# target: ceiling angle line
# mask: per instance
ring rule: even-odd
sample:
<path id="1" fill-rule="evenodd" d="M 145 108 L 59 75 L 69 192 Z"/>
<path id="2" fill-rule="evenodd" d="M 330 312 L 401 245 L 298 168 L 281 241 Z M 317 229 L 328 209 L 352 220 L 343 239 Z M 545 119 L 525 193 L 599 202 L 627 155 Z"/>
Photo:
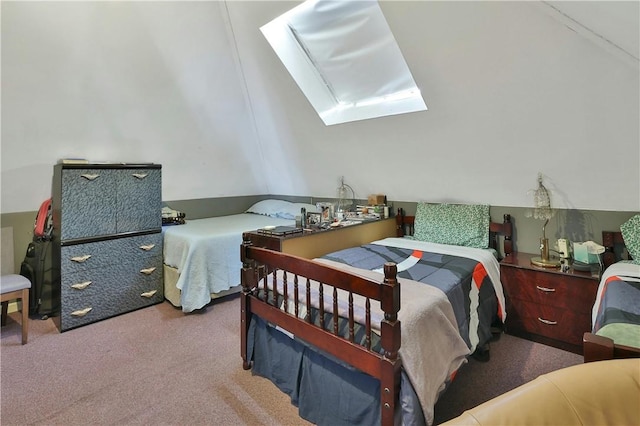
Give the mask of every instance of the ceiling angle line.
<path id="1" fill-rule="evenodd" d="M 265 158 L 263 150 L 263 146 L 257 124 L 255 111 L 253 106 L 253 102 L 249 90 L 247 81 L 239 51 L 236 38 L 227 4 L 227 0 L 220 2 L 220 7 L 225 18 L 225 22 L 230 36 L 233 47 L 232 51 L 239 72 L 241 77 L 244 96 L 248 105 L 254 136 L 258 142 L 258 146 L 259 156 L 262 162 L 264 162 Z"/>
<path id="2" fill-rule="evenodd" d="M 558 14 L 562 15 L 566 19 L 577 25 L 582 29 L 586 31 L 599 39 L 604 42 L 615 48 L 632 58 L 636 61 L 640 61 L 640 59 L 619 45 L 598 33 L 586 26 L 570 16 L 560 10 L 546 1 L 540 2 L 552 9 Z M 575 31 L 572 27 L 571 29 Z"/>

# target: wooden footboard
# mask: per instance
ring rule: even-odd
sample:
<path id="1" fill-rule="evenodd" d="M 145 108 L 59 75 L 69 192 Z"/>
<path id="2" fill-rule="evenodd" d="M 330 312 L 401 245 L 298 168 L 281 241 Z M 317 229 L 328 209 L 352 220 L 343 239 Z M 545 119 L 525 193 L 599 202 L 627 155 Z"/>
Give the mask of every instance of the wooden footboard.
<path id="1" fill-rule="evenodd" d="M 400 286 L 396 278 L 397 269 L 394 263 L 384 264 L 384 282 L 377 282 L 310 260 L 254 246 L 247 239 L 241 247 L 242 272 L 241 319 L 241 353 L 244 369 L 252 368 L 247 353 L 247 337 L 251 318 L 253 314 L 297 336 L 302 336 L 306 342 L 380 380 L 381 416 L 383 425 L 393 425 L 394 415 L 399 396 L 401 360 L 398 356 L 401 339 L 401 325 L 397 315 L 400 308 Z M 333 327 L 324 327 L 314 324 L 308 315 L 300 315 L 305 306 L 311 306 L 311 282 L 316 282 L 314 289 L 320 292 L 317 309 L 321 319 L 319 324 L 325 324 L 324 317 L 327 312 L 337 312 L 340 302 L 349 308 L 347 314 L 341 313 L 348 321 L 348 337 L 342 337 L 338 332 L 338 315 L 333 315 Z M 367 341 L 362 345 L 354 341 L 354 297 L 361 296 L 366 300 L 364 325 Z M 373 328 L 377 329 L 378 325 L 372 324 L 371 303 L 379 300 L 384 317 L 378 326 L 382 353 L 372 350 L 370 336 Z M 284 294 L 278 294 L 274 271 L 283 271 L 279 274 Z M 332 305 L 325 307 L 323 300 L 329 296 Z M 287 293 L 292 287 L 294 294 Z M 339 299 L 346 295 L 347 300 Z"/>
<path id="2" fill-rule="evenodd" d="M 615 342 L 611 339 L 588 332 L 583 335 L 583 345 L 584 363 L 589 362 L 622 358 L 636 358 L 640 357 L 640 348 L 632 347 L 613 343 Z"/>

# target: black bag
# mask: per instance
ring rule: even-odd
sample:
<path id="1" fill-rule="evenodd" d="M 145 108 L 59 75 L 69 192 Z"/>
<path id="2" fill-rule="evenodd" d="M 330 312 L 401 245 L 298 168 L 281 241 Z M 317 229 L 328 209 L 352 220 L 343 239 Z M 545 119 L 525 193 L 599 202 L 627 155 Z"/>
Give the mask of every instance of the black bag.
<path id="1" fill-rule="evenodd" d="M 53 291 L 53 268 L 52 253 L 51 230 L 51 215 L 50 200 L 46 200 L 42 205 L 35 220 L 33 241 L 28 246 L 25 257 L 21 265 L 20 274 L 31 281 L 31 287 L 29 301 L 29 314 L 44 319 L 55 314 L 58 310 L 58 306 L 53 306 L 54 302 Z"/>
<path id="2" fill-rule="evenodd" d="M 29 301 L 29 313 L 34 316 L 46 319 L 55 313 L 57 308 L 53 306 L 52 263 L 52 242 L 48 239 L 39 239 L 29 243 L 25 257 L 21 265 L 20 274 L 31 281 L 31 287 Z"/>

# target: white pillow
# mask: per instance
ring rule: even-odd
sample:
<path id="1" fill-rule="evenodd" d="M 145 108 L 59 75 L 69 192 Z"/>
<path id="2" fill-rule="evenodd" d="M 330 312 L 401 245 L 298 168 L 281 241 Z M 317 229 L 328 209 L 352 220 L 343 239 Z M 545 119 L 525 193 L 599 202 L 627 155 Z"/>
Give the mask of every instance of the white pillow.
<path id="1" fill-rule="evenodd" d="M 303 203 L 293 203 L 285 200 L 269 199 L 267 200 L 263 200 L 256 203 L 246 210 L 246 213 L 254 213 L 278 218 L 294 220 L 296 215 L 297 216 L 301 215 L 301 208 L 305 208 L 308 211 L 316 212 L 316 206 L 311 204 Z"/>

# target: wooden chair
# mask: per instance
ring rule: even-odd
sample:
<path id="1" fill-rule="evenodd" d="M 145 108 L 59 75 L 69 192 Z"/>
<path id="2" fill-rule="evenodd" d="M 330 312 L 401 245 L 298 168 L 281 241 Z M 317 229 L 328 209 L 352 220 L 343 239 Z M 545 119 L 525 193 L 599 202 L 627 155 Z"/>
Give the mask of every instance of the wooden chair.
<path id="1" fill-rule="evenodd" d="M 11 274 L 9 275 L 4 275 L 0 277 L 0 302 L 2 303 L 1 320 L 1 324 L 5 326 L 9 301 L 19 299 L 21 300 L 22 310 L 22 344 L 27 344 L 28 332 L 29 304 L 29 293 L 31 286 L 30 280 L 23 276 L 15 274 Z"/>
<path id="2" fill-rule="evenodd" d="M 22 344 L 27 344 L 28 328 L 29 304 L 29 294 L 31 286 L 30 280 L 25 277 L 14 273 L 13 227 L 4 227 L 0 229 L 1 247 L 1 271 L 0 278 L 1 324 L 3 327 L 6 323 L 9 302 L 13 300 L 20 300 L 22 307 Z"/>

